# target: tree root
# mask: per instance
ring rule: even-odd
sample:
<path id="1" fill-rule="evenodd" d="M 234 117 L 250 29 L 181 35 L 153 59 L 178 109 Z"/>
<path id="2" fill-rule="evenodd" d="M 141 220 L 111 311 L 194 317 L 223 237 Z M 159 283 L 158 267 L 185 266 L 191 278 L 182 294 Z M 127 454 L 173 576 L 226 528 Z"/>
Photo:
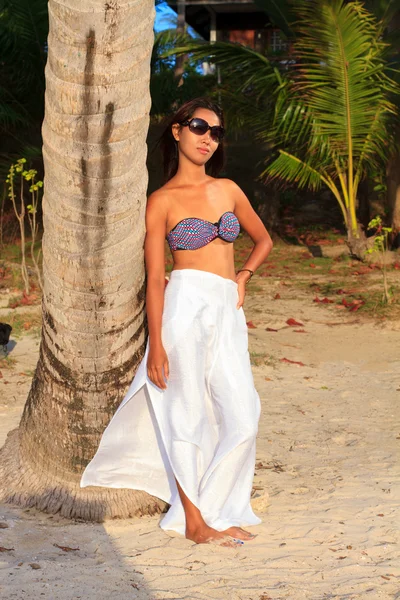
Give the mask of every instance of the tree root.
<path id="1" fill-rule="evenodd" d="M 165 502 L 140 490 L 114 489 L 97 487 L 79 488 L 79 478 L 65 480 L 51 476 L 42 471 L 38 472 L 26 461 L 22 460 L 20 453 L 19 428 L 10 431 L 5 444 L 0 451 L 0 501 L 24 507 L 35 508 L 51 514 L 57 514 L 70 519 L 81 519 L 86 521 L 99 522 L 113 518 L 126 518 L 159 514 L 168 506 Z"/>

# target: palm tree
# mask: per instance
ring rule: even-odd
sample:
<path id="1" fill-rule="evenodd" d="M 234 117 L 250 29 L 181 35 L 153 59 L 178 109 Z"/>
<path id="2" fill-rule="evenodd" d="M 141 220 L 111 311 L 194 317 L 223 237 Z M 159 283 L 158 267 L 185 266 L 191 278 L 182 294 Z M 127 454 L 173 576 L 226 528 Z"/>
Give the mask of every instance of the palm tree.
<path id="1" fill-rule="evenodd" d="M 348 241 L 351 251 L 358 256 L 363 256 L 365 241 L 356 217 L 357 195 L 359 184 L 371 171 L 384 170 L 394 147 L 391 126 L 398 112 L 390 97 L 399 93 L 399 87 L 387 74 L 386 46 L 381 40 L 381 26 L 359 2 L 345 2 L 341 0 L 312 0 L 295 2 L 297 23 L 282 18 L 282 9 L 288 6 L 287 2 L 280 3 L 258 0 L 259 5 L 280 7 L 274 18 L 290 25 L 286 33 L 295 32 L 294 53 L 295 65 L 285 64 L 237 44 L 219 43 L 203 45 L 193 43 L 174 52 L 191 52 L 194 59 L 209 57 L 224 68 L 225 88 L 221 90 L 227 98 L 231 116 L 230 122 L 240 126 L 247 125 L 252 127 L 259 139 L 267 143 L 270 149 L 266 154 L 265 169 L 260 176 L 291 183 L 314 190 L 324 185 L 330 189 L 341 210 L 348 233 Z"/>
<path id="2" fill-rule="evenodd" d="M 45 176 L 43 258 L 44 283 L 43 300 L 43 326 L 39 360 L 19 428 L 10 434 L 0 454 L 0 496 L 2 500 L 74 517 L 96 520 L 111 516 L 157 513 L 165 504 L 143 492 L 79 487 L 81 471 L 95 453 L 100 436 L 123 395 L 144 352 L 144 278 L 143 243 L 145 231 L 144 217 L 147 181 L 145 144 L 150 110 L 149 77 L 153 32 L 154 7 L 151 0 L 118 3 L 89 0 L 77 2 L 49 0 L 50 29 L 46 81 L 45 119 L 43 125 Z"/>
<path id="3" fill-rule="evenodd" d="M 396 115 L 396 107 L 390 100 L 391 95 L 399 92 L 398 88 L 385 72 L 385 44 L 381 41 L 379 25 L 369 12 L 358 2 L 345 3 L 341 0 L 326 2 L 308 2 L 298 6 L 299 34 L 294 46 L 299 63 L 295 78 L 279 91 L 272 131 L 268 135 L 279 151 L 279 155 L 267 168 L 264 173 L 272 177 L 295 183 L 299 186 L 317 190 L 323 184 L 329 188 L 339 205 L 348 234 L 348 244 L 353 254 L 362 258 L 365 248 L 364 235 L 360 230 L 356 214 L 358 188 L 361 180 L 374 171 L 383 172 L 392 152 L 390 120 Z M 318 22 L 319 27 L 312 27 L 312 22 Z"/>
<path id="4" fill-rule="evenodd" d="M 387 59 L 391 65 L 395 67 L 394 78 L 399 82 L 399 52 L 400 8 L 397 0 L 364 0 L 363 4 L 367 10 L 375 16 L 378 21 L 379 36 L 387 45 Z M 400 148 L 399 141 L 400 123 L 396 122 L 396 130 L 392 139 L 392 154 L 389 158 L 387 166 L 387 203 L 392 229 L 400 238 Z M 274 24 L 281 29 L 288 38 L 294 38 L 297 32 L 294 24 L 296 15 L 289 0 L 282 0 L 278 3 L 274 0 L 256 0 L 257 4 L 267 13 Z M 381 191 L 385 189 L 383 173 L 381 170 L 381 183 L 377 186 Z M 399 107 L 399 96 L 394 100 Z"/>

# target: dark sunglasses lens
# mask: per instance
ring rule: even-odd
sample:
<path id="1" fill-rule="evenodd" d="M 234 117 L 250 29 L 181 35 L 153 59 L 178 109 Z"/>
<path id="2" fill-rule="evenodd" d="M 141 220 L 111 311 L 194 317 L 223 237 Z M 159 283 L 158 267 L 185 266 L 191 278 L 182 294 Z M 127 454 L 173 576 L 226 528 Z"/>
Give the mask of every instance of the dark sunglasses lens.
<path id="1" fill-rule="evenodd" d="M 194 133 L 198 135 L 202 135 L 206 133 L 208 129 L 208 123 L 202 119 L 196 118 L 190 122 L 189 128 L 192 133 Z"/>
<path id="2" fill-rule="evenodd" d="M 189 130 L 193 133 L 199 135 L 203 135 L 207 132 L 209 128 L 209 124 L 204 120 L 200 118 L 195 118 L 191 120 L 189 126 Z M 224 129 L 220 126 L 212 126 L 210 130 L 211 137 L 214 141 L 219 142 L 223 139 L 224 135 Z"/>
<path id="3" fill-rule="evenodd" d="M 211 137 L 214 141 L 219 142 L 223 139 L 224 135 L 224 131 L 222 127 L 218 126 L 214 126 L 216 127 L 212 127 L 210 133 L 211 133 Z"/>

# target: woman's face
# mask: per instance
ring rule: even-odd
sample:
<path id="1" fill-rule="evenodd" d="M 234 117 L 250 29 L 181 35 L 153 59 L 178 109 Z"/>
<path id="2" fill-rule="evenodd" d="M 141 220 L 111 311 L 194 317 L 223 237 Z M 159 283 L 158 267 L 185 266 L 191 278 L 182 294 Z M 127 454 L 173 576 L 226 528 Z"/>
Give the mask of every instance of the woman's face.
<path id="1" fill-rule="evenodd" d="M 205 164 L 212 156 L 219 144 L 211 138 L 211 133 L 209 129 L 204 135 L 198 135 L 190 131 L 188 126 L 182 126 L 175 123 L 172 127 L 172 132 L 175 139 L 179 144 L 179 151 L 192 162 L 200 166 Z M 216 126 L 220 125 L 219 117 L 211 110 L 203 108 L 196 109 L 191 118 L 199 118 L 203 119 L 211 126 Z"/>

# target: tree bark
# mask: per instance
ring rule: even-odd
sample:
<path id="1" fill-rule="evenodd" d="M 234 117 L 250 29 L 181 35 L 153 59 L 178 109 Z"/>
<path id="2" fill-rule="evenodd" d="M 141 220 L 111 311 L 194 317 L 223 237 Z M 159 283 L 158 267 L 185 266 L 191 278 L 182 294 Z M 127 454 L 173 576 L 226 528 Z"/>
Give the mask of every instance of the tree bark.
<path id="1" fill-rule="evenodd" d="M 95 452 L 101 435 L 122 398 L 144 353 L 145 336 L 144 317 L 145 276 L 143 254 L 147 176 L 145 161 L 147 152 L 146 141 L 150 105 L 149 84 L 154 8 L 151 0 L 62 0 L 49 0 L 50 27 L 46 71 L 45 119 L 43 125 L 43 150 L 45 169 L 43 260 L 44 287 L 42 304 L 43 326 L 39 360 L 19 428 L 10 434 L 0 454 L 0 496 L 2 500 L 67 516 L 95 520 L 160 512 L 165 503 L 140 491 L 97 488 L 79 488 L 81 472 Z"/>
<path id="2" fill-rule="evenodd" d="M 347 228 L 347 238 L 346 243 L 349 249 L 350 255 L 353 258 L 363 261 L 366 259 L 366 253 L 368 249 L 372 247 L 373 243 L 373 237 L 367 238 L 365 232 L 359 223 L 357 223 L 357 229 L 358 235 L 356 235 L 351 228 Z"/>
<path id="3" fill-rule="evenodd" d="M 396 248 L 400 247 L 400 152 L 398 152 L 392 159 L 389 164 L 387 174 L 387 197 L 391 223 L 390 224 L 393 230 L 392 239 Z"/>

